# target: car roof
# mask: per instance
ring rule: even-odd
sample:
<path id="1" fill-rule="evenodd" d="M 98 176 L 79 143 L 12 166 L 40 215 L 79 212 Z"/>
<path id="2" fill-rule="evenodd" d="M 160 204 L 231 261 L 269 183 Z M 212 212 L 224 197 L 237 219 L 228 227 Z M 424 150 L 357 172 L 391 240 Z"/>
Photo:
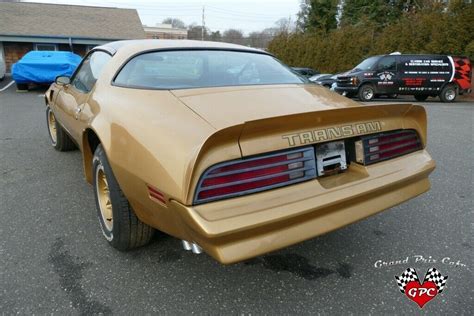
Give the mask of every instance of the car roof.
<path id="1" fill-rule="evenodd" d="M 120 50 L 133 47 L 137 51 L 177 49 L 212 49 L 235 50 L 246 51 L 270 55 L 270 54 L 262 50 L 241 45 L 219 42 L 206 41 L 188 40 L 172 40 L 150 39 L 145 39 L 141 40 L 127 40 L 111 42 L 95 48 L 100 50 L 100 49 L 108 51 L 113 54 Z"/>

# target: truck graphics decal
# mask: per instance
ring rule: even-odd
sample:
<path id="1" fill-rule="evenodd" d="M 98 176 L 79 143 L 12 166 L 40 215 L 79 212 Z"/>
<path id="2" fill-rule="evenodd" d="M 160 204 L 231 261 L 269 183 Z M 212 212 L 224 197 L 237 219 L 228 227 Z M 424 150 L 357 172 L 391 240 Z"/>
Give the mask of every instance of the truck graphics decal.
<path id="1" fill-rule="evenodd" d="M 468 58 L 458 57 L 453 57 L 455 71 L 454 80 L 459 86 L 462 89 L 470 89 L 471 85 L 472 67 L 472 66 L 469 59 Z"/>

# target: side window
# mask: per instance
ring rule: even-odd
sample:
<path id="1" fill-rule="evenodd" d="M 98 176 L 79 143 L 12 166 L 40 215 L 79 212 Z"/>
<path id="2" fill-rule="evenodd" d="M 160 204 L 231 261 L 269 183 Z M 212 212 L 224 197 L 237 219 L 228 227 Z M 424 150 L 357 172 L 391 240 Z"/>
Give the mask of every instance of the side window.
<path id="1" fill-rule="evenodd" d="M 91 91 L 95 83 L 99 77 L 104 67 L 107 63 L 112 57 L 108 54 L 104 52 L 100 51 L 96 51 L 87 57 L 83 62 L 80 68 L 75 75 L 72 81 L 72 85 L 77 89 L 83 92 L 87 93 Z"/>
<path id="2" fill-rule="evenodd" d="M 396 71 L 396 60 L 395 56 L 386 56 L 388 57 L 384 57 L 379 61 L 378 65 L 377 70 L 382 71 Z"/>

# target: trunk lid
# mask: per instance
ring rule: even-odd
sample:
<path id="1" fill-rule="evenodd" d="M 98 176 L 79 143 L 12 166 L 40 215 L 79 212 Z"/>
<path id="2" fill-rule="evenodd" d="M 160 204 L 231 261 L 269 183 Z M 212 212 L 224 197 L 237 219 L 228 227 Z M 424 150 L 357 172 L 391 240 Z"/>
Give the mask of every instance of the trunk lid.
<path id="1" fill-rule="evenodd" d="M 251 86 L 192 89 L 173 90 L 172 93 L 181 100 L 184 104 L 218 130 L 250 121 L 274 117 L 332 109 L 359 106 L 355 102 L 332 92 L 325 88 L 315 85 L 273 85 L 269 86 Z"/>
<path id="2" fill-rule="evenodd" d="M 183 103 L 218 130 L 205 142 L 211 146 L 215 139 L 238 138 L 238 143 L 243 157 L 285 149 L 363 135 L 404 128 L 416 129 L 424 141 L 426 133 L 426 121 L 424 109 L 410 104 L 388 105 L 362 105 L 332 92 L 325 88 L 316 86 L 299 86 L 290 85 L 286 86 L 214 88 L 210 89 L 176 90 L 172 91 Z"/>

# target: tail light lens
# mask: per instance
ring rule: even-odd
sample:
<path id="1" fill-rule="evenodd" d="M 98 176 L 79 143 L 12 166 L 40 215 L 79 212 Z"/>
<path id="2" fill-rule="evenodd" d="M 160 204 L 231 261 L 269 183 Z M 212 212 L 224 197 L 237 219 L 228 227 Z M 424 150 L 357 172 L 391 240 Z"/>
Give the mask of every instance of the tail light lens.
<path id="1" fill-rule="evenodd" d="M 400 156 L 422 149 L 421 141 L 417 132 L 413 130 L 399 130 L 392 132 L 384 133 L 365 136 L 355 143 L 356 157 L 357 162 L 366 165 L 382 161 Z"/>
<path id="2" fill-rule="evenodd" d="M 253 158 L 243 159 L 221 163 L 213 166 L 206 171 L 202 176 L 198 184 L 194 200 L 194 204 L 198 204 L 211 201 L 244 195 L 284 186 L 312 179 L 316 177 L 316 170 L 314 152 L 314 147 L 305 147 L 300 149 L 266 155 Z"/>

